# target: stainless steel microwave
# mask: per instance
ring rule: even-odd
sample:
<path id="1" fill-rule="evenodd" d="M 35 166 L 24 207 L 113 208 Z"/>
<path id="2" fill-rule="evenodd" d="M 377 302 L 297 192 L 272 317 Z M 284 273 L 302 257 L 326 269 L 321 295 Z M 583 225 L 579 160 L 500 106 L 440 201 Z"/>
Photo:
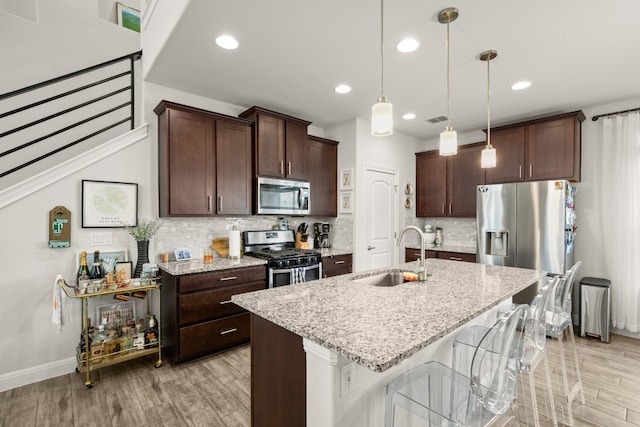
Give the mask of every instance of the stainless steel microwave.
<path id="1" fill-rule="evenodd" d="M 305 215 L 309 215 L 310 197 L 310 186 L 309 182 L 285 180 L 262 177 L 258 177 L 257 200 L 257 213 L 262 214 Z"/>

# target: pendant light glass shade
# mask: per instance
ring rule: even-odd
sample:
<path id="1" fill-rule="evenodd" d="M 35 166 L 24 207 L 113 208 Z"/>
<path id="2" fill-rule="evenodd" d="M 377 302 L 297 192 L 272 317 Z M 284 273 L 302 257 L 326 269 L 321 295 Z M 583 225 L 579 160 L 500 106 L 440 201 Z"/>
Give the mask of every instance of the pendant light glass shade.
<path id="1" fill-rule="evenodd" d="M 457 154 L 457 132 L 450 127 L 447 127 L 440 135 L 440 141 L 439 154 L 443 156 L 448 156 Z"/>
<path id="2" fill-rule="evenodd" d="M 496 149 L 491 145 L 490 116 L 490 61 L 496 57 L 497 57 L 497 51 L 493 50 L 489 50 L 480 54 L 480 60 L 487 62 L 487 146 L 482 150 L 481 159 L 481 168 L 493 168 L 497 166 Z"/>
<path id="3" fill-rule="evenodd" d="M 457 154 L 457 132 L 453 130 L 451 125 L 450 102 L 450 43 L 449 24 L 457 19 L 459 15 L 458 9 L 454 7 L 443 9 L 438 15 L 438 20 L 439 22 L 447 25 L 446 49 L 447 61 L 447 115 L 448 123 L 447 127 L 440 135 L 440 148 L 439 153 L 443 156 L 448 156 Z"/>
<path id="4" fill-rule="evenodd" d="M 371 132 L 373 136 L 388 136 L 393 134 L 393 113 L 392 104 L 387 101 L 383 96 L 372 106 L 371 125 Z"/>
<path id="5" fill-rule="evenodd" d="M 388 136 L 393 134 L 393 113 L 392 104 L 388 102 L 384 94 L 384 38 L 383 34 L 384 22 L 383 18 L 384 10 L 384 0 L 381 0 L 380 7 L 380 51 L 381 65 L 380 88 L 380 95 L 376 103 L 372 106 L 371 123 L 371 134 L 374 136 Z"/>

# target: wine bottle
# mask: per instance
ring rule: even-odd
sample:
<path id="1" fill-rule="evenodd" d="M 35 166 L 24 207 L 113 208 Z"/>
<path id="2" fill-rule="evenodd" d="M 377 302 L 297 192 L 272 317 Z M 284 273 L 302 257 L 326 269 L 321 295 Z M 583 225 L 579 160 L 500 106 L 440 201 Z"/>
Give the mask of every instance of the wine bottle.
<path id="1" fill-rule="evenodd" d="M 145 332 L 145 346 L 152 347 L 156 347 L 158 344 L 158 332 L 157 323 L 154 315 L 149 315 L 148 326 L 147 330 Z"/>
<path id="2" fill-rule="evenodd" d="M 81 255 L 80 265 L 77 274 L 76 279 L 79 283 L 79 280 L 84 279 L 88 279 L 90 278 L 90 274 L 89 269 L 87 263 L 87 252 L 82 250 Z M 87 277 L 82 277 L 85 276 Z"/>
<path id="3" fill-rule="evenodd" d="M 104 276 L 100 262 L 99 253 L 97 249 L 94 253 L 93 263 L 90 272 L 90 278 L 93 279 L 99 279 L 103 277 Z"/>

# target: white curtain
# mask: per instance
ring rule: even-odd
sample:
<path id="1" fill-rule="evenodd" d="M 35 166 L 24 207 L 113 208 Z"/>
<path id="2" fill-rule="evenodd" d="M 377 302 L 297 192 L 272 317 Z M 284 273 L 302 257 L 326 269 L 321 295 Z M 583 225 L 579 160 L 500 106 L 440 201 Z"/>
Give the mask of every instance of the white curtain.
<path id="1" fill-rule="evenodd" d="M 602 123 L 601 162 L 601 189 L 600 194 L 603 212 L 601 216 L 604 247 L 604 255 L 608 277 L 611 281 L 612 327 L 636 333 L 640 331 L 640 113 L 636 112 L 607 118 Z"/>

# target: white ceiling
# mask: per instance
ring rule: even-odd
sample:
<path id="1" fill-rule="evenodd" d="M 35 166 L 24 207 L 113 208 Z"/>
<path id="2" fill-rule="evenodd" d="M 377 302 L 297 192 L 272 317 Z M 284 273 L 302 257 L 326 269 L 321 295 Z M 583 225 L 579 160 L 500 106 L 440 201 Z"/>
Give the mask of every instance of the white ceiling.
<path id="1" fill-rule="evenodd" d="M 453 5 L 460 10 L 460 17 L 451 24 L 451 115 L 453 127 L 460 133 L 486 128 L 487 67 L 478 57 L 480 53 L 489 49 L 498 50 L 498 57 L 491 62 L 491 104 L 492 126 L 555 113 L 572 111 L 640 95 L 640 0 L 456 0 L 387 0 L 384 5 L 385 71 L 385 94 L 394 107 L 395 130 L 422 139 L 435 138 L 447 123 L 430 124 L 425 119 L 446 114 L 446 26 L 437 22 L 438 11 Z M 371 106 L 379 96 L 380 72 L 380 3 L 376 0 L 256 0 L 252 1 L 192 0 L 147 77 L 148 81 L 241 106 L 256 105 L 306 119 L 323 128 L 357 117 L 369 120 Z M 236 51 L 227 51 L 215 46 L 215 38 L 224 32 L 234 35 L 241 45 Z M 396 42 L 407 36 L 417 37 L 421 44 L 417 51 L 403 55 L 395 49 Z M 516 92 L 509 85 L 520 80 L 530 80 L 533 84 L 528 90 Z M 332 89 L 342 82 L 354 87 L 350 94 L 338 95 Z M 400 117 L 406 112 L 415 112 L 418 118 L 408 122 Z"/>

